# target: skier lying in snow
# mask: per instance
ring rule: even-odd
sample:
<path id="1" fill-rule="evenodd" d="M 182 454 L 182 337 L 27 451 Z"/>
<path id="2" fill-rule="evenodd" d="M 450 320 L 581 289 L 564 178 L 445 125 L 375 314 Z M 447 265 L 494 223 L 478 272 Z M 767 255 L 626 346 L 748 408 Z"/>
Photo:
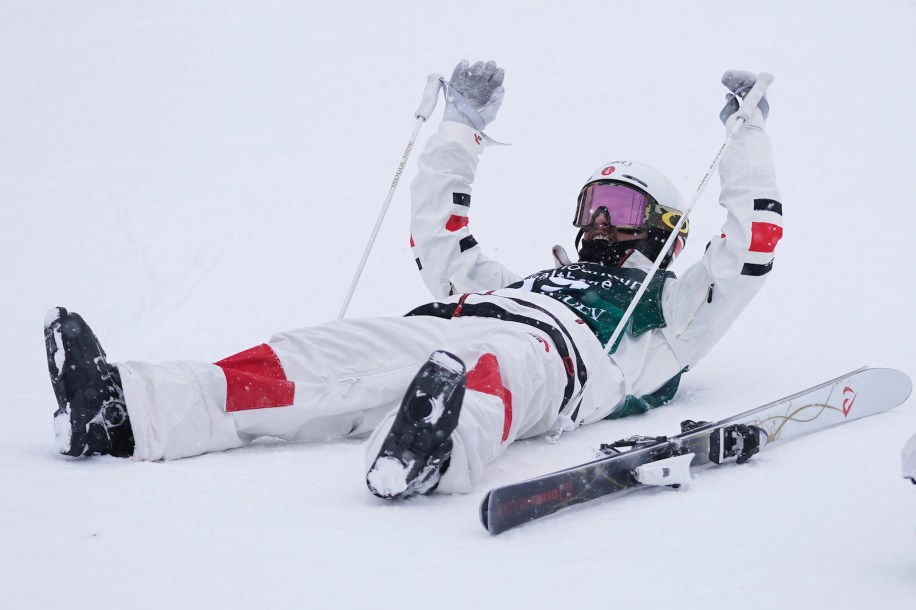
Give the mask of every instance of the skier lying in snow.
<path id="1" fill-rule="evenodd" d="M 781 209 L 764 122 L 768 107 L 763 100 L 720 161 L 721 203 L 728 213 L 722 233 L 712 239 L 703 258 L 677 278 L 667 268 L 686 245 L 686 224 L 668 254 L 660 250 L 685 207 L 675 185 L 656 171 L 636 161 L 616 161 L 600 166 L 580 191 L 574 221 L 579 262 L 571 264 L 562 249 L 554 249 L 558 267 L 522 277 L 486 257 L 467 227 L 471 193 L 478 158 L 488 141 L 481 131 L 494 119 L 503 97 L 503 71 L 493 63 L 459 63 L 452 77 L 443 121 L 419 160 L 419 172 L 412 186 L 411 242 L 422 277 L 437 300 L 399 317 L 341 320 L 277 334 L 266 343 L 217 362 L 108 363 L 95 335 L 77 314 L 53 308 L 45 322 L 49 367 L 58 405 L 53 424 L 61 453 L 73 456 L 102 454 L 146 460 L 173 459 L 245 446 L 257 437 L 270 436 L 291 440 L 320 440 L 366 436 L 367 482 L 372 493 L 388 499 L 432 491 L 465 492 L 472 489 L 485 467 L 513 441 L 641 412 L 671 400 L 682 374 L 708 353 L 764 283 L 781 233 Z M 608 358 L 602 350 L 655 257 L 664 255 L 663 270 L 651 282 L 627 330 Z M 757 77 L 747 72 L 726 72 L 722 82 L 731 90 L 719 118 L 727 122 Z M 589 382 L 580 400 L 573 399 L 587 378 Z"/>

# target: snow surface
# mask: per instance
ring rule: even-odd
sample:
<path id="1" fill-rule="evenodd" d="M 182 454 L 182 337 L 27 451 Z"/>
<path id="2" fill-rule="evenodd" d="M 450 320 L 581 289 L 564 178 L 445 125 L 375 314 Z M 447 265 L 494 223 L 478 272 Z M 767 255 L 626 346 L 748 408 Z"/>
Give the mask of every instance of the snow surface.
<path id="1" fill-rule="evenodd" d="M 0 137 L 4 342 L 0 405 L 7 431 L 0 446 L 0 594 L 5 608 L 62 608 L 82 600 L 98 609 L 223 608 L 501 607 L 750 608 L 916 608 L 916 489 L 900 478 L 900 449 L 916 428 L 914 400 L 890 413 L 770 449 L 745 466 L 704 471 L 686 493 L 655 490 L 595 504 L 491 538 L 478 524 L 477 506 L 486 488 L 583 462 L 599 444 L 629 435 L 674 433 L 680 420 L 726 416 L 864 365 L 897 367 L 916 377 L 913 190 L 916 5 L 913 1 L 680 2 L 676 1 L 381 3 L 214 0 L 66 1 L 0 2 Z M 563 436 L 559 443 L 520 442 L 491 466 L 478 493 L 386 503 L 367 492 L 358 442 L 294 445 L 267 440 L 245 449 L 167 463 L 67 459 L 56 454 L 41 323 L 47 309 L 60 304 L 86 316 L 113 360 L 218 359 L 264 341 L 272 332 L 334 319 L 408 140 L 428 72 L 448 73 L 460 58 L 497 60 L 507 69 L 505 103 L 489 134 L 514 146 L 486 151 L 475 187 L 472 231 L 487 252 L 521 273 L 550 267 L 553 243 L 572 249 L 574 196 L 594 168 L 611 159 L 638 158 L 667 173 L 689 198 L 722 140 L 720 74 L 731 67 L 773 72 L 770 125 L 785 208 L 786 231 L 770 281 L 723 342 L 688 376 L 675 403 L 640 417 L 598 424 Z M 407 190 L 417 156 L 409 163 L 348 315 L 399 314 L 429 299 L 408 250 Z M 722 221 L 715 178 L 696 209 L 688 247 L 677 267 L 697 260 Z M 435 127 L 423 127 L 417 151 Z"/>

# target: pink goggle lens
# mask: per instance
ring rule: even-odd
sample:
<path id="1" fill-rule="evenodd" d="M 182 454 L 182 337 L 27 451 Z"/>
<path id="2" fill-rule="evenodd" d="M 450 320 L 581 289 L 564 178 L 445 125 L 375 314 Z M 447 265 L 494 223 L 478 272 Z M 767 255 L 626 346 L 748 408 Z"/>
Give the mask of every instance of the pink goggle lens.
<path id="1" fill-rule="evenodd" d="M 648 197 L 638 191 L 623 185 L 615 184 L 592 184 L 587 187 L 580 198 L 574 225 L 578 227 L 584 227 L 591 224 L 597 211 L 601 208 L 605 208 L 610 216 L 610 222 L 612 226 L 626 228 L 646 228 L 648 224 L 648 219 L 651 202 Z"/>

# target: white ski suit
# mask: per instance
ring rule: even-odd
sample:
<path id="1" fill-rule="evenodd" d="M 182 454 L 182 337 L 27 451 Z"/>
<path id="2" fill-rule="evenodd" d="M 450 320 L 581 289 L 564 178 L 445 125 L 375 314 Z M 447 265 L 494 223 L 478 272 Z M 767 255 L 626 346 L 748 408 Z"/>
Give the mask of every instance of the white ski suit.
<path id="1" fill-rule="evenodd" d="M 366 447 L 367 466 L 375 458 L 411 379 L 434 349 L 455 353 L 468 367 L 468 382 L 449 466 L 438 486 L 439 492 L 471 491 L 485 467 L 513 441 L 625 414 L 627 397 L 646 397 L 667 386 L 711 349 L 759 289 L 772 265 L 774 248 L 781 235 L 781 212 L 768 139 L 759 110 L 723 156 L 719 170 L 722 184 L 720 203 L 728 212 L 721 236 L 714 237 L 701 262 L 659 285 L 664 322 L 636 335 L 629 329 L 611 357 L 602 357 L 603 346 L 585 319 L 594 312 L 572 308 L 542 292 L 532 292 L 532 283 L 486 257 L 470 233 L 467 218 L 476 164 L 486 143 L 479 133 L 459 123 L 444 121 L 425 147 L 412 188 L 411 240 L 423 279 L 437 300 L 405 316 L 336 321 L 274 335 L 268 342 L 214 364 L 197 362 L 127 363 L 118 364 L 136 445 L 134 459 L 171 459 L 244 446 L 257 437 L 270 436 L 293 440 L 324 440 L 371 435 Z M 636 253 L 623 265 L 629 269 L 647 269 L 652 262 Z M 580 405 L 570 400 L 586 378 L 590 379 Z M 540 275 L 545 282 L 559 281 L 548 271 Z M 572 272 L 599 274 L 577 266 Z M 596 276 L 598 283 L 619 281 Z"/>

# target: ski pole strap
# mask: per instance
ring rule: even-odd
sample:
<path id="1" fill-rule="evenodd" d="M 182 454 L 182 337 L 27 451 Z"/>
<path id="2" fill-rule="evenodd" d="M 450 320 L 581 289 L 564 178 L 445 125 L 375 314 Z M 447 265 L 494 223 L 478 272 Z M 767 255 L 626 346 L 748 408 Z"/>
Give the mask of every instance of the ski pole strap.
<path id="1" fill-rule="evenodd" d="M 774 76 L 769 73 L 763 72 L 759 74 L 755 83 L 744 98 L 739 109 L 736 114 L 738 118 L 746 122 L 757 107 L 759 103 L 766 94 L 768 88 L 774 80 Z"/>

